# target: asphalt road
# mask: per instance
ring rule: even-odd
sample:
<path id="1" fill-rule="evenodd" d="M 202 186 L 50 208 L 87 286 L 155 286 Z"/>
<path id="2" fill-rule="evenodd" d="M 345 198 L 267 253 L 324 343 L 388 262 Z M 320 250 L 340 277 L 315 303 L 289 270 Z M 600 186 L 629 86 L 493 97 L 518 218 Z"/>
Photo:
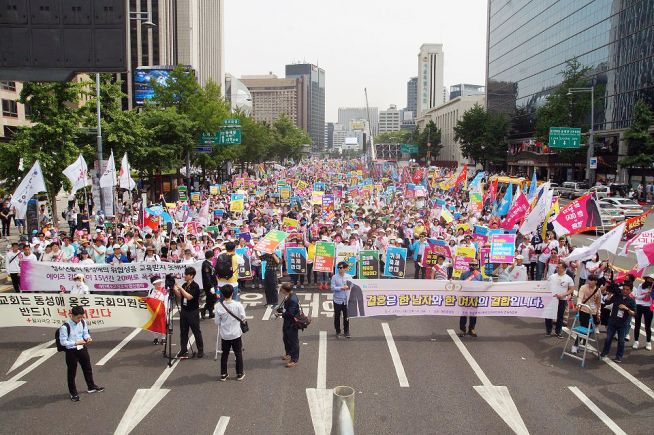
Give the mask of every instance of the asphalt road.
<path id="1" fill-rule="evenodd" d="M 218 362 L 213 361 L 216 327 L 208 320 L 202 321 L 206 358 L 183 360 L 170 371 L 161 355 L 161 346 L 153 346 L 151 333 L 140 331 L 101 366 L 96 364 L 133 332 L 130 328 L 95 332 L 91 353 L 96 381 L 108 389 L 94 396 L 82 392 L 80 403 L 72 403 L 68 398 L 63 354 L 29 359 L 8 374 L 22 351 L 52 340 L 53 330 L 37 328 L 8 328 L 0 337 L 0 379 L 26 382 L 0 397 L 0 434 L 82 433 L 109 434 L 131 422 L 135 434 L 176 433 L 212 434 L 221 421 L 227 434 L 309 434 L 324 421 L 317 417 L 314 422 L 307 397 L 343 384 L 355 388 L 355 429 L 357 434 L 511 433 L 508 423 L 485 401 L 475 387 L 497 390 L 506 387 L 521 421 L 530 434 L 573 433 L 612 433 L 607 424 L 614 424 L 628 434 L 650 433 L 654 423 L 654 353 L 627 349 L 624 363 L 619 366 L 590 357 L 584 370 L 571 358 L 559 359 L 564 341 L 544 336 L 543 320 L 515 318 L 480 318 L 477 327 L 479 338 L 452 339 L 447 329 L 458 329 L 458 319 L 445 317 L 399 317 L 355 319 L 351 323 L 351 340 L 334 338 L 330 295 L 306 292 L 300 295 L 304 308 L 314 319 L 307 331 L 300 333 L 301 353 L 299 366 L 289 370 L 282 365 L 281 320 L 271 320 L 260 293 L 244 294 L 252 330 L 244 338 L 246 380 L 235 381 L 232 356 L 229 369 L 232 380 L 218 383 Z M 603 421 L 568 387 L 575 387 L 606 415 Z M 151 410 L 133 397 L 164 396 Z M 78 372 L 78 388 L 83 391 L 83 376 Z M 142 410 L 142 419 L 127 417 Z M 28 371 L 32 364 L 41 364 Z"/>

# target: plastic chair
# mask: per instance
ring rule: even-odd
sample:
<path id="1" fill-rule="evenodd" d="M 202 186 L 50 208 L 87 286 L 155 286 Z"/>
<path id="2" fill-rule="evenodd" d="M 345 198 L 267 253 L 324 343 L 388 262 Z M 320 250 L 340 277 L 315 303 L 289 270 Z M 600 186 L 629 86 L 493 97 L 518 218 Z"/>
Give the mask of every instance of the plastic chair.
<path id="1" fill-rule="evenodd" d="M 581 361 L 581 368 L 585 367 L 585 361 L 588 350 L 589 351 L 596 353 L 599 360 L 599 351 L 590 345 L 591 342 L 598 344 L 597 331 L 592 315 L 590 318 L 588 328 L 579 324 L 579 312 L 576 313 L 572 326 L 569 330 L 569 335 L 560 358 L 561 360 L 565 355 Z M 578 348 L 578 353 L 572 353 L 571 349 L 578 337 L 579 341 Z M 585 308 L 589 311 L 592 311 L 590 306 L 585 304 L 581 304 L 578 309 Z M 570 351 L 568 351 L 569 345 L 570 345 Z M 577 354 L 581 352 L 581 356 Z M 572 346 L 570 344 L 572 340 Z"/>

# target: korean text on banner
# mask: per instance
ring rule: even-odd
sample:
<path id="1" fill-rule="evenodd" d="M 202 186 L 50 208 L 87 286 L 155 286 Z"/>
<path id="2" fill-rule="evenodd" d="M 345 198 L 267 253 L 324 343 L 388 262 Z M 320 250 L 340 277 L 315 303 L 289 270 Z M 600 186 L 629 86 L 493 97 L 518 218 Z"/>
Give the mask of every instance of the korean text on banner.
<path id="1" fill-rule="evenodd" d="M 272 254 L 282 241 L 284 241 L 288 235 L 286 232 L 277 230 L 270 230 L 263 239 L 260 239 L 258 243 L 255 245 L 254 249 L 264 253 Z"/>
<path id="2" fill-rule="evenodd" d="M 407 249 L 393 246 L 388 246 L 386 253 L 386 258 L 384 266 L 383 277 L 404 278 L 406 265 Z"/>
<path id="3" fill-rule="evenodd" d="M 303 247 L 288 247 L 286 250 L 286 262 L 287 270 L 289 274 L 305 274 L 307 271 L 307 249 Z"/>
<path id="4" fill-rule="evenodd" d="M 146 291 L 151 288 L 150 277 L 155 276 L 162 277 L 168 274 L 173 274 L 179 283 L 183 283 L 184 271 L 185 267 L 192 266 L 200 272 L 202 262 L 198 261 L 191 265 L 187 264 L 162 262 L 154 263 L 136 262 L 116 265 L 106 264 L 93 264 L 89 265 L 76 263 L 44 262 L 20 261 L 21 274 L 20 278 L 22 291 L 68 291 L 74 283 L 74 276 L 82 273 L 85 277 L 85 281 L 91 291 L 95 292 L 124 291 Z M 201 274 L 197 273 L 195 279 L 201 286 Z"/>
<path id="5" fill-rule="evenodd" d="M 83 306 L 85 310 L 85 320 L 90 328 L 95 329 L 128 327 L 133 328 L 140 328 L 161 333 L 165 333 L 165 307 L 163 302 L 159 299 L 130 296 L 112 296 L 96 294 L 87 295 L 49 294 L 32 293 L 16 295 L 0 295 L 0 328 L 25 326 L 34 327 L 56 327 L 61 325 L 67 320 L 70 309 L 74 306 Z"/>
<path id="6" fill-rule="evenodd" d="M 353 280 L 348 303 L 348 316 L 353 317 L 362 317 L 392 315 L 402 316 L 425 315 L 528 317 L 543 318 L 555 318 L 558 301 L 551 293 L 545 281 L 511 282 L 493 283 L 487 282 L 424 280 Z"/>
<path id="7" fill-rule="evenodd" d="M 512 263 L 515 255 L 515 248 L 516 234 L 493 234 L 491 237 L 490 260 L 491 263 Z"/>
<path id="8" fill-rule="evenodd" d="M 316 242 L 316 249 L 313 270 L 317 272 L 326 272 L 330 273 L 333 271 L 335 263 L 335 244 L 330 242 Z"/>
<path id="9" fill-rule="evenodd" d="M 380 271 L 379 269 L 380 265 L 379 260 L 379 252 L 374 250 L 368 250 L 366 251 L 360 251 L 359 254 L 358 263 L 359 267 L 358 272 L 358 277 L 361 279 L 378 279 Z"/>
<path id="10" fill-rule="evenodd" d="M 460 278 L 461 274 L 465 271 L 469 270 L 469 265 L 474 259 L 475 261 L 476 251 L 474 247 L 467 247 L 459 246 L 456 250 L 454 261 L 452 277 L 456 279 Z"/>
<path id="11" fill-rule="evenodd" d="M 252 273 L 251 258 L 248 254 L 248 248 L 236 248 L 236 254 L 240 256 L 243 260 L 243 262 L 238 261 L 238 280 L 251 280 L 253 277 Z M 240 234 L 242 235 L 246 233 Z"/>
<path id="12" fill-rule="evenodd" d="M 357 254 L 358 250 L 355 246 L 347 245 L 337 246 L 336 251 L 336 255 L 335 266 L 336 266 L 341 262 L 346 262 L 348 266 L 346 273 L 351 276 L 355 276 L 357 271 L 356 265 L 357 261 Z M 334 274 L 338 272 L 335 267 Z"/>

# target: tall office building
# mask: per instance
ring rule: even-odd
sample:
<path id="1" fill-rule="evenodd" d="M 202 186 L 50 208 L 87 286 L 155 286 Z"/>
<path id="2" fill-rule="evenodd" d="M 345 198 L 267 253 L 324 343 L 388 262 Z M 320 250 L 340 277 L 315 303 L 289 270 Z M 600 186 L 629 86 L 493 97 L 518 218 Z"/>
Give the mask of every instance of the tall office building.
<path id="1" fill-rule="evenodd" d="M 449 96 L 449 100 L 452 100 L 458 97 L 463 96 L 477 95 L 481 95 L 485 94 L 485 88 L 483 85 L 463 84 L 458 84 L 450 86 Z"/>
<path id="2" fill-rule="evenodd" d="M 418 85 L 418 77 L 412 77 L 407 83 L 407 105 L 405 111 L 413 112 L 412 113 L 415 118 L 417 112 Z"/>
<path id="3" fill-rule="evenodd" d="M 210 79 L 222 86 L 224 78 L 224 0 L 129 0 L 130 23 L 129 42 L 130 72 L 141 66 L 170 65 L 182 64 L 190 66 L 194 70 L 199 82 L 203 85 Z M 128 74 L 123 90 L 128 94 L 131 108 L 132 94 L 132 77 Z"/>
<path id="4" fill-rule="evenodd" d="M 396 105 L 391 105 L 387 110 L 383 110 L 379 112 L 379 133 L 392 132 L 401 130 L 401 112 Z"/>
<path id="5" fill-rule="evenodd" d="M 248 89 L 251 100 L 252 116 L 257 122 L 265 122 L 270 126 L 282 115 L 286 115 L 294 122 L 297 127 L 309 132 L 309 112 L 307 103 L 308 99 L 308 86 L 304 77 L 288 78 L 279 78 L 272 73 L 268 75 L 260 75 L 242 76 L 240 82 Z M 324 141 L 324 123 L 322 132 Z"/>
<path id="6" fill-rule="evenodd" d="M 377 135 L 379 131 L 378 129 L 379 119 L 379 111 L 377 107 L 370 107 L 369 110 L 365 107 L 340 107 L 338 110 L 338 124 L 346 127 L 349 126 L 351 121 L 356 120 L 368 120 L 371 125 L 373 135 Z"/>
<path id="7" fill-rule="evenodd" d="M 631 125 L 634 103 L 641 98 L 652 106 L 654 101 L 654 3 L 650 0 L 598 0 L 590 2 L 535 2 L 527 0 L 493 0 L 488 2 L 487 69 L 486 85 L 488 111 L 506 114 L 511 117 L 513 134 L 509 147 L 508 165 L 510 171 L 529 175 L 533 167 L 538 168 L 539 176 L 553 177 L 556 182 L 585 178 L 585 158 L 575 163 L 565 164 L 535 139 L 536 112 L 562 81 L 561 71 L 566 68 L 566 63 L 575 59 L 588 70 L 586 86 L 595 88 L 594 122 L 595 154 L 598 158 L 597 180 L 628 182 L 626 170 L 620 170 L 619 160 L 628 153 L 623 138 L 625 129 Z M 630 169 L 630 176 L 651 175 L 651 169 Z M 589 93 L 571 95 L 571 104 L 581 100 L 589 101 Z M 584 133 L 590 125 L 590 112 L 588 120 L 583 127 Z"/>
<path id="8" fill-rule="evenodd" d="M 320 150 L 324 149 L 325 143 L 325 136 L 324 132 L 325 124 L 325 71 L 313 64 L 290 64 L 285 66 L 286 79 L 302 78 L 308 87 L 308 94 L 304 96 L 308 110 L 308 133 L 312 140 L 312 145 L 316 148 Z"/>
<path id="9" fill-rule="evenodd" d="M 444 56 L 442 44 L 423 44 L 418 55 L 418 78 L 417 89 L 418 93 L 417 110 L 417 116 L 421 116 L 428 110 L 445 102 L 444 83 Z"/>

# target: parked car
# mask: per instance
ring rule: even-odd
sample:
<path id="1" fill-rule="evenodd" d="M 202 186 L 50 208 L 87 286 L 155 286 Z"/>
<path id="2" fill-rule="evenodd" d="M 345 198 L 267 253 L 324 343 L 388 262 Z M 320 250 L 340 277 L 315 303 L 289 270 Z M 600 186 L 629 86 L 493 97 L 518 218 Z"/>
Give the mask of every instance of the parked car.
<path id="1" fill-rule="evenodd" d="M 612 184 L 608 185 L 601 185 L 590 187 L 589 192 L 594 192 L 596 199 L 601 199 L 615 196 L 616 197 L 623 197 L 629 192 L 630 188 L 628 185 L 620 184 Z"/>
<path id="2" fill-rule="evenodd" d="M 643 207 L 633 200 L 625 198 L 619 197 L 611 197 L 609 198 L 605 198 L 598 202 L 610 204 L 614 208 L 619 210 L 628 218 L 638 216 L 644 213 Z"/>
<path id="3" fill-rule="evenodd" d="M 560 196 L 559 188 L 560 188 L 559 184 L 554 182 L 550 182 L 550 188 L 553 192 L 554 196 Z"/>
<path id="4" fill-rule="evenodd" d="M 621 222 L 626 219 L 621 209 L 616 208 L 613 204 L 600 200 L 596 202 L 600 211 L 600 215 L 602 222 L 602 224 L 605 229 L 610 228 Z"/>
<path id="5" fill-rule="evenodd" d="M 589 189 L 589 193 L 590 192 L 594 194 L 595 198 L 600 199 L 607 198 L 611 196 L 611 190 L 609 186 L 601 185 L 597 186 L 594 186 Z"/>
<path id="6" fill-rule="evenodd" d="M 589 187 L 588 183 L 584 182 L 565 182 L 557 189 L 560 197 L 566 197 L 571 199 L 576 198 L 581 196 L 588 191 Z"/>

